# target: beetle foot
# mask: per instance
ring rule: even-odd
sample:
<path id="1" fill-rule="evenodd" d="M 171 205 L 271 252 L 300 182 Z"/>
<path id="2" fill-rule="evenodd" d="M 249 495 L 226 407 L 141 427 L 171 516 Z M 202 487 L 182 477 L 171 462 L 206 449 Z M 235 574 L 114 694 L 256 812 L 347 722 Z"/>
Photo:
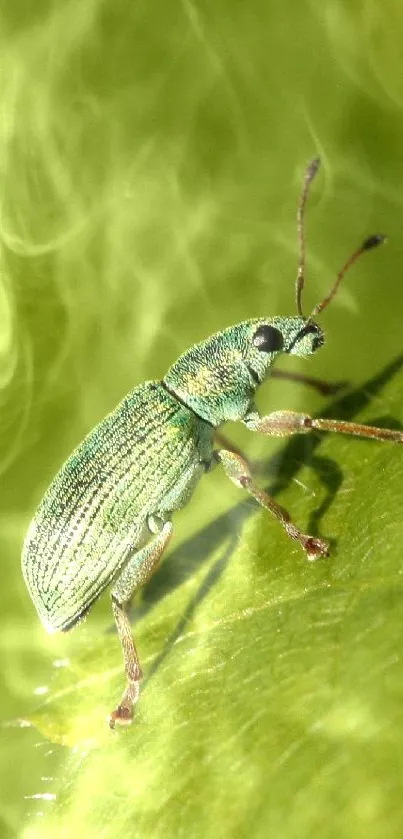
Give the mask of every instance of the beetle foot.
<path id="1" fill-rule="evenodd" d="M 131 724 L 133 717 L 134 706 L 139 698 L 140 686 L 140 679 L 142 675 L 139 665 L 137 665 L 136 676 L 138 677 L 128 681 L 126 689 L 117 708 L 111 713 L 108 719 L 109 727 L 113 730 L 116 725 L 122 726 L 126 726 Z"/>
<path id="2" fill-rule="evenodd" d="M 116 725 L 122 725 L 126 726 L 131 724 L 133 717 L 133 705 L 127 705 L 119 704 L 115 710 L 110 713 L 108 720 L 109 727 L 113 730 Z"/>
<path id="3" fill-rule="evenodd" d="M 306 536 L 304 540 L 303 547 L 306 552 L 308 561 L 314 561 L 320 557 L 329 555 L 329 547 L 327 543 L 322 539 L 310 536 Z"/>

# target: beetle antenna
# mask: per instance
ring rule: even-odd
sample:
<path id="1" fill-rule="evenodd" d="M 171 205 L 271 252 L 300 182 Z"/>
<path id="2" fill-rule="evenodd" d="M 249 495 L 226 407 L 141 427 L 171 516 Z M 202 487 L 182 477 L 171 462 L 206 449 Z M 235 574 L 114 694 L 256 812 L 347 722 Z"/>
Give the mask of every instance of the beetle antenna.
<path id="1" fill-rule="evenodd" d="M 297 210 L 297 225 L 299 252 L 299 258 L 296 285 L 296 299 L 297 311 L 300 316 L 304 317 L 302 310 L 302 293 L 304 285 L 305 263 L 305 230 L 304 225 L 305 209 L 310 186 L 320 166 L 320 159 L 319 157 L 312 160 L 307 167 L 304 178 L 302 190 Z"/>
<path id="2" fill-rule="evenodd" d="M 352 254 L 342 267 L 337 276 L 334 284 L 329 293 L 323 298 L 321 302 L 316 305 L 309 316 L 308 321 L 312 320 L 314 318 L 326 308 L 334 297 L 343 278 L 351 267 L 363 253 L 376 247 L 386 241 L 386 237 L 381 234 L 375 234 L 366 239 L 360 247 L 352 253 Z"/>

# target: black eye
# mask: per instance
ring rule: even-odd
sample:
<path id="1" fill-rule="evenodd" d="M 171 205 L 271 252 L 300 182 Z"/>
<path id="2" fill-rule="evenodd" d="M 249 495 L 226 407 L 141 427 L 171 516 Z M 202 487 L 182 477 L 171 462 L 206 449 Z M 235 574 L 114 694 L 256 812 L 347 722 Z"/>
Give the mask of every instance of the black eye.
<path id="1" fill-rule="evenodd" d="M 253 343 L 260 351 L 269 352 L 275 352 L 283 349 L 284 343 L 282 333 L 277 328 L 264 324 L 257 329 L 253 337 Z"/>

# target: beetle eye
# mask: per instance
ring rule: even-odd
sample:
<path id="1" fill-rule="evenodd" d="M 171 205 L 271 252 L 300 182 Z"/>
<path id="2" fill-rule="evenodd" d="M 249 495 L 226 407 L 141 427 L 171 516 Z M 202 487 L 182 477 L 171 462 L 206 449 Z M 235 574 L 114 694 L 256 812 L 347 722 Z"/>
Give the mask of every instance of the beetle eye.
<path id="1" fill-rule="evenodd" d="M 276 328 L 263 323 L 256 331 L 253 337 L 253 342 L 254 346 L 261 351 L 268 352 L 282 351 L 284 344 L 282 333 Z"/>

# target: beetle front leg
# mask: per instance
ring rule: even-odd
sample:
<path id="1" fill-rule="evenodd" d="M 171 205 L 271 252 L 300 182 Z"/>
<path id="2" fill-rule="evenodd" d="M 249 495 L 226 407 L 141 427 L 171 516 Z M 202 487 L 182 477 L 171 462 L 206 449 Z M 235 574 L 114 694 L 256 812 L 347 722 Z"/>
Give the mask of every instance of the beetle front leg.
<path id="1" fill-rule="evenodd" d="M 215 452 L 215 456 L 221 462 L 228 477 L 239 487 L 244 489 L 276 517 L 291 538 L 297 541 L 305 551 L 309 560 L 314 560 L 321 556 L 328 556 L 328 546 L 326 542 L 319 538 L 304 534 L 291 520 L 289 513 L 282 507 L 267 493 L 259 488 L 254 484 L 246 462 L 239 454 L 223 449 Z"/>
<path id="2" fill-rule="evenodd" d="M 270 436 L 284 437 L 296 434 L 304 434 L 314 430 L 347 434 L 378 440 L 403 443 L 403 431 L 392 429 L 375 427 L 352 422 L 322 418 L 316 418 L 306 414 L 286 410 L 275 412 L 262 417 L 256 412 L 251 413 L 245 418 L 244 422 L 248 429 L 266 434 Z"/>
<path id="3" fill-rule="evenodd" d="M 160 531 L 151 542 L 130 558 L 122 573 L 118 578 L 111 595 L 113 612 L 123 653 L 127 685 L 119 705 L 110 715 L 109 724 L 112 729 L 118 724 L 130 724 L 133 716 L 133 708 L 139 697 L 139 685 L 142 674 L 129 620 L 126 609 L 131 597 L 136 589 L 142 586 L 151 576 L 155 570 L 169 541 L 173 530 L 171 522 L 165 522 Z M 153 527 L 157 526 L 153 517 Z"/>

